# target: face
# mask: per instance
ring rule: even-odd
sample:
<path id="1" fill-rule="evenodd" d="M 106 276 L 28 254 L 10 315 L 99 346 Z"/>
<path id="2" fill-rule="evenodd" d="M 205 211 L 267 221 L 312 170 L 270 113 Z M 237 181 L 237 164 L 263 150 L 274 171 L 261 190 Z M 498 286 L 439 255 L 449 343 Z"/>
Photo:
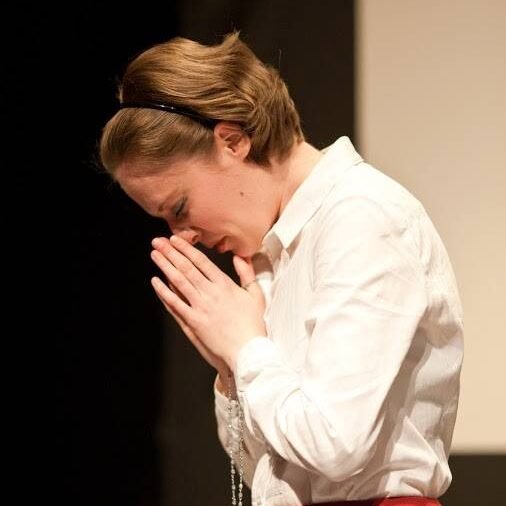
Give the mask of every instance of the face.
<path id="1" fill-rule="evenodd" d="M 119 183 L 125 192 L 147 212 L 153 216 L 163 218 L 168 224 L 173 233 L 181 236 L 193 244 L 199 242 L 208 248 L 214 248 L 221 253 L 228 251 L 243 257 L 251 256 L 260 249 L 263 237 L 276 221 L 279 211 L 275 182 L 268 169 L 246 162 L 242 159 L 214 156 L 206 158 L 194 158 L 171 163 L 167 168 L 153 175 L 138 176 L 141 171 L 137 166 L 134 171 L 128 164 L 122 165 L 116 175 Z"/>

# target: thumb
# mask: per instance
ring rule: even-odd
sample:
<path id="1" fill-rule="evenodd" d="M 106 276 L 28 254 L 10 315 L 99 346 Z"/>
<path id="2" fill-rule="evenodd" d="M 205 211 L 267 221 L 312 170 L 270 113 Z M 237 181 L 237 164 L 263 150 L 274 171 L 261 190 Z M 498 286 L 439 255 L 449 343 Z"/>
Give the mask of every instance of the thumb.
<path id="1" fill-rule="evenodd" d="M 238 275 L 240 279 L 240 284 L 243 286 L 248 283 L 255 279 L 255 273 L 252 262 L 250 257 L 245 258 L 234 255 L 233 258 L 233 263 L 235 270 Z"/>
<path id="2" fill-rule="evenodd" d="M 233 265 L 240 279 L 241 286 L 245 286 L 255 280 L 256 277 L 252 261 L 250 257 L 245 258 L 234 255 L 233 258 Z M 263 292 L 258 283 L 253 283 L 248 286 L 247 290 L 250 295 L 252 295 L 262 309 L 263 311 L 265 308 L 265 301 Z"/>

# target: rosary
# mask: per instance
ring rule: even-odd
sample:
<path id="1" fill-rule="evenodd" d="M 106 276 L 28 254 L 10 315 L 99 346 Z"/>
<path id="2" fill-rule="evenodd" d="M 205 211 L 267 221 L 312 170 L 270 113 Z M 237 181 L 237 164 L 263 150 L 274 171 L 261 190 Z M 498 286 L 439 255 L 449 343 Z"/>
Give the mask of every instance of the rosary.
<path id="1" fill-rule="evenodd" d="M 238 469 L 239 477 L 238 490 L 236 495 L 236 486 L 235 479 L 236 471 L 234 463 L 233 424 L 232 426 L 233 417 L 232 406 L 234 402 L 232 399 L 232 374 L 229 370 L 228 379 L 228 417 L 229 443 L 228 447 L 230 459 L 230 469 L 232 496 L 232 506 L 243 506 L 243 451 L 242 447 L 243 443 L 243 415 L 240 403 L 236 400 L 238 418 L 239 420 L 239 437 L 237 453 L 238 453 Z"/>

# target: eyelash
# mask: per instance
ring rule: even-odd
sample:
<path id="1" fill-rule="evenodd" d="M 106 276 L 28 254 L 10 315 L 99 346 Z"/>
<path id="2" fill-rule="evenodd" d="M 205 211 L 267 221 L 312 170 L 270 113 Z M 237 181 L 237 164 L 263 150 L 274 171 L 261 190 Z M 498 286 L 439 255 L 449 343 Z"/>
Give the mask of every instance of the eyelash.
<path id="1" fill-rule="evenodd" d="M 183 211 L 184 210 L 187 199 L 185 196 L 180 203 L 175 211 L 175 214 L 176 218 L 180 218 Z"/>

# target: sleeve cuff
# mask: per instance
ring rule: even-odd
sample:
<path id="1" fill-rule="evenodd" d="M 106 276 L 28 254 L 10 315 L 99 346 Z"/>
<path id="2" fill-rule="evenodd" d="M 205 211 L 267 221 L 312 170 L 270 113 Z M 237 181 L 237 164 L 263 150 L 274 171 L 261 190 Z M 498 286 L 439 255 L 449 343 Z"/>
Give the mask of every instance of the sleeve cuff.
<path id="1" fill-rule="evenodd" d="M 217 389 L 217 383 L 219 375 L 217 373 L 213 386 L 215 397 L 215 404 L 217 412 L 223 419 L 226 419 L 228 412 L 228 398 Z"/>
<path id="2" fill-rule="evenodd" d="M 267 336 L 258 336 L 253 338 L 240 348 L 236 358 L 234 374 L 237 391 L 240 392 L 244 391 L 247 387 L 264 368 L 270 365 L 281 363 L 279 353 L 274 343 Z"/>

